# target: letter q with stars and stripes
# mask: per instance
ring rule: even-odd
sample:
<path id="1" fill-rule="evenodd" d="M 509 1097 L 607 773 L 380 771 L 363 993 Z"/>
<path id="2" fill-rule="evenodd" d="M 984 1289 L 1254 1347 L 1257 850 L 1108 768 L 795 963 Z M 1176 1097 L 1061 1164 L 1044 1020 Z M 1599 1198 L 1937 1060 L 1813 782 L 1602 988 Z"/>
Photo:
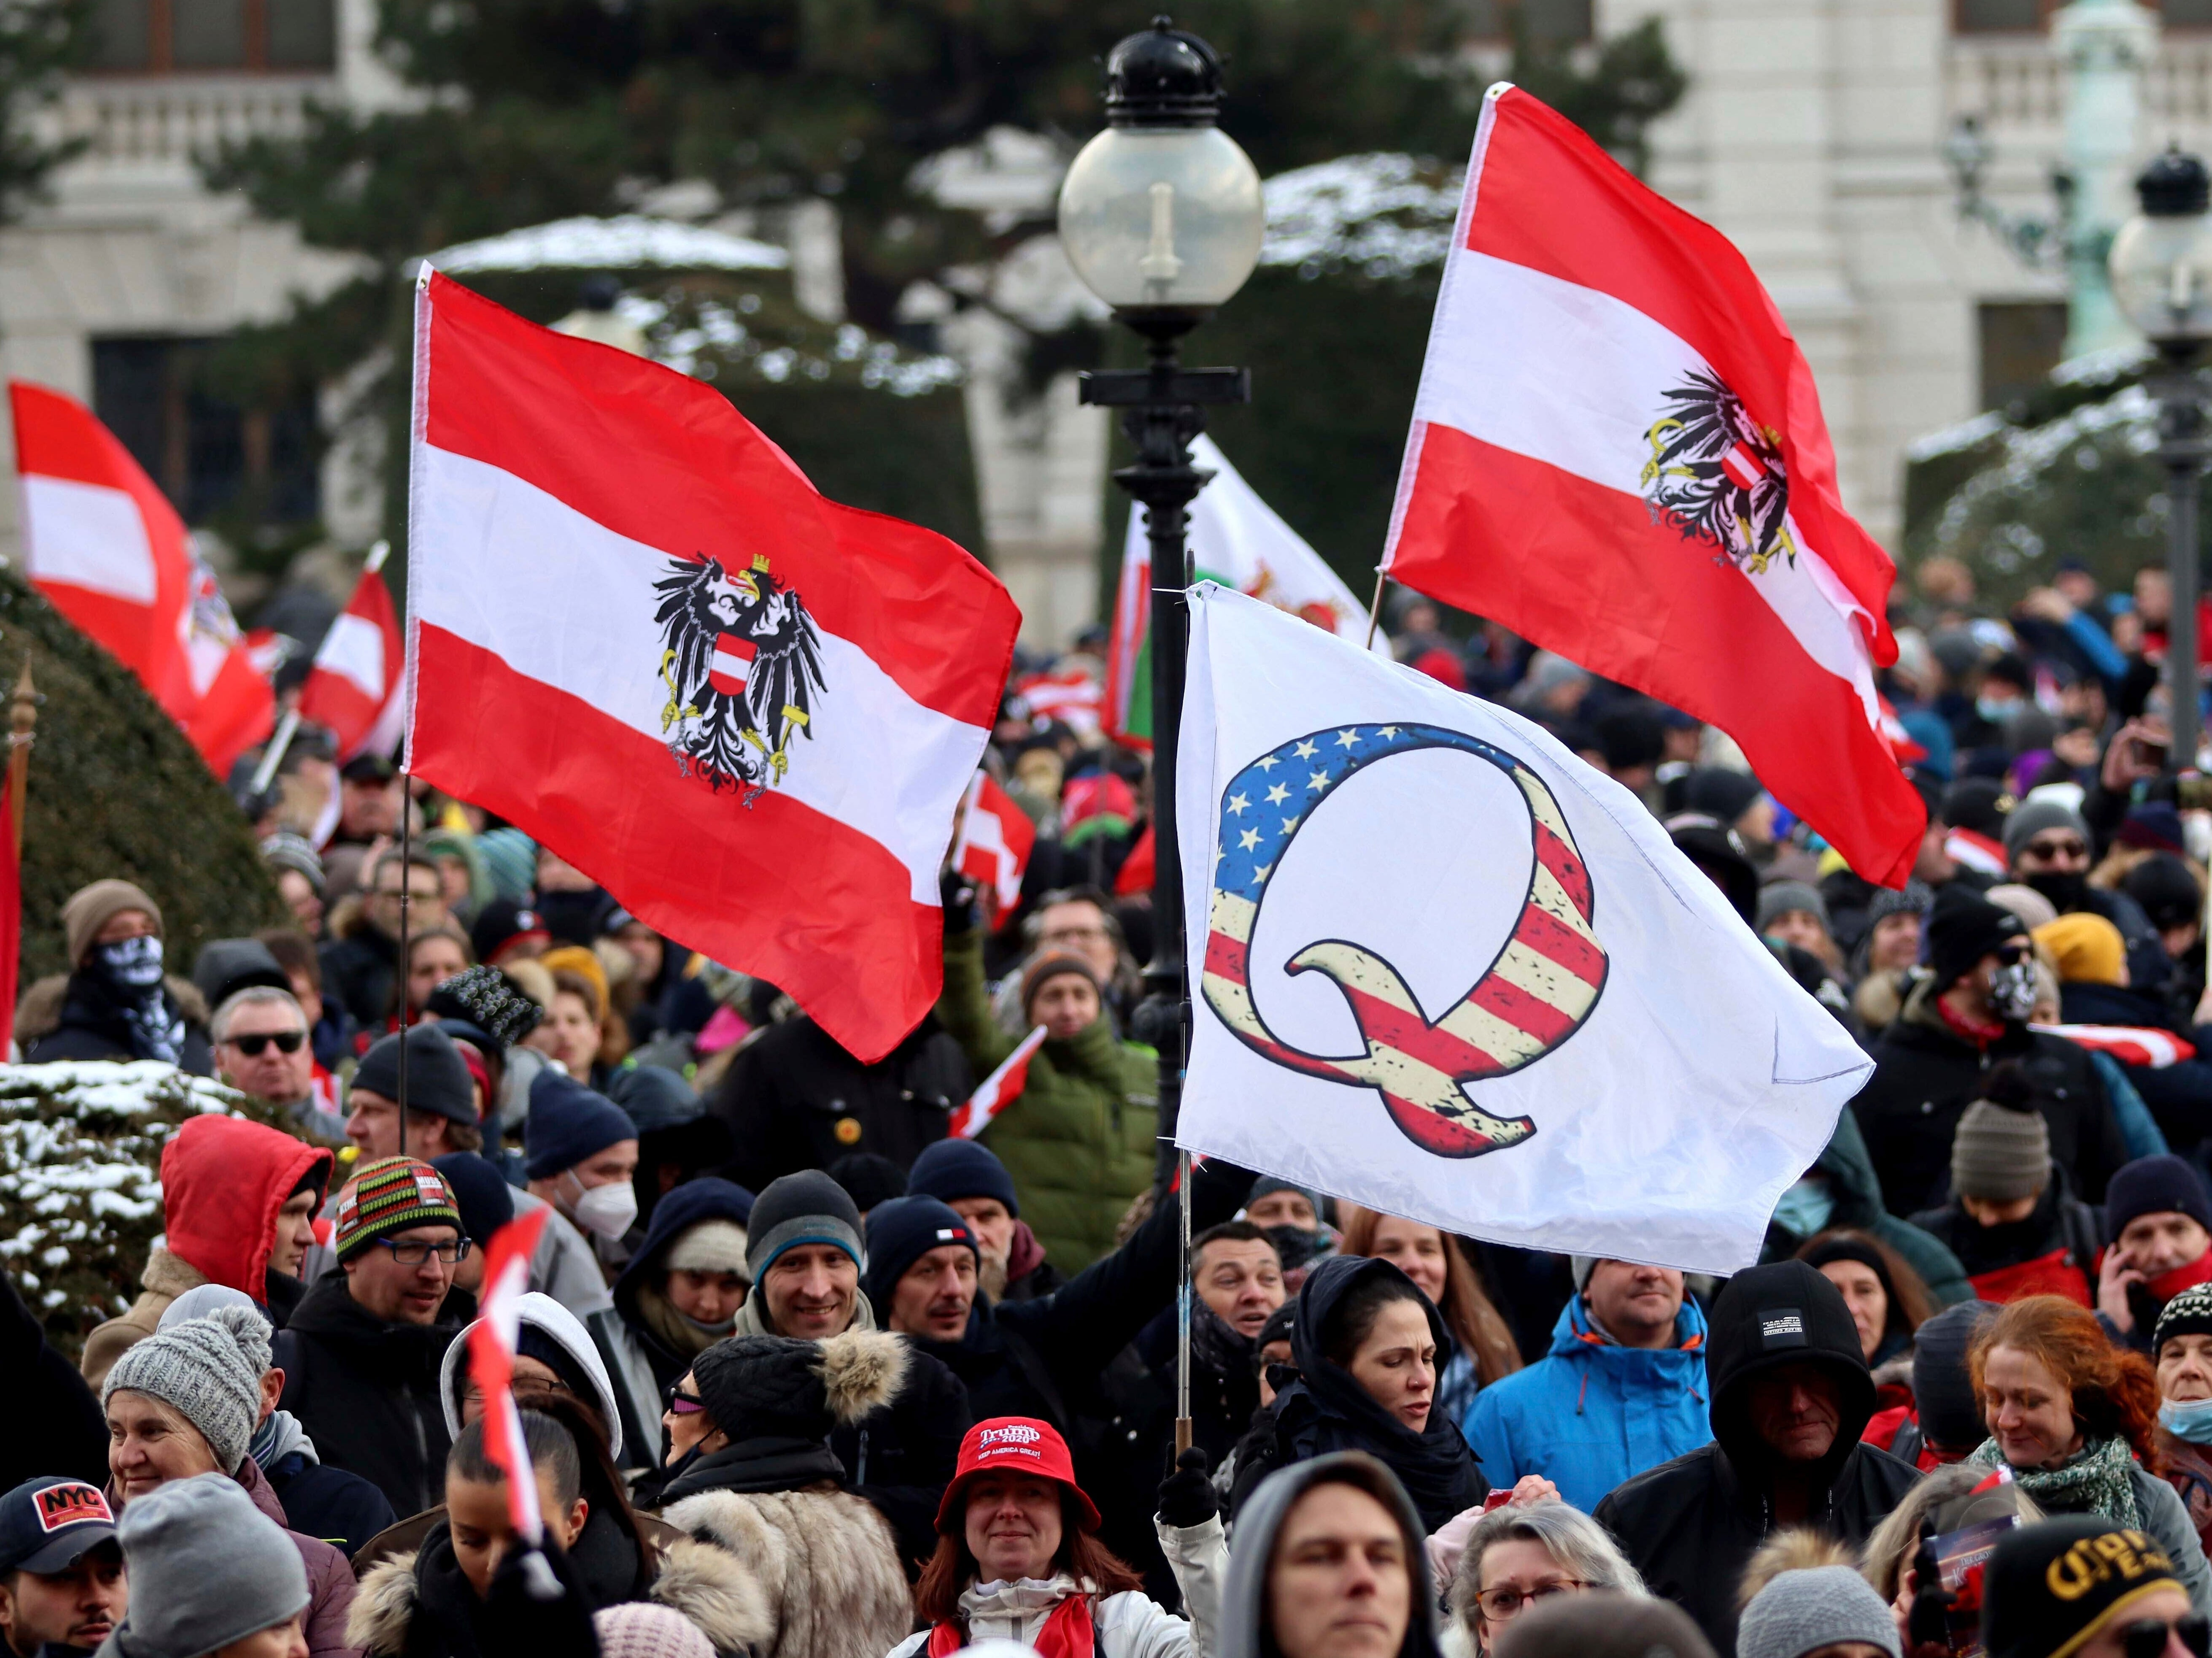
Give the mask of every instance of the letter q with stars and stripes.
<path id="1" fill-rule="evenodd" d="M 1178 1143 L 1389 1212 L 1498 1242 L 1726 1272 L 1754 1260 L 1776 1199 L 1816 1158 L 1871 1066 L 1828 1013 L 1801 989 L 1634 797 L 1528 722 L 1208 582 L 1196 588 L 1177 799 L 1194 1009 Z"/>

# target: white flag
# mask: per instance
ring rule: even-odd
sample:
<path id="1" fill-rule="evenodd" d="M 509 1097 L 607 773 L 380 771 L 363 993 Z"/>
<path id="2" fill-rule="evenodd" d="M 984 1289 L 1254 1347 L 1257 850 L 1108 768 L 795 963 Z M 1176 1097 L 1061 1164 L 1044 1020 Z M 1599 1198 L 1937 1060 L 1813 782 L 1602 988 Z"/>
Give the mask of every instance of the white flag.
<path id="1" fill-rule="evenodd" d="M 1635 799 L 1531 723 L 1209 583 L 1196 588 L 1177 787 L 1194 1026 L 1177 1142 L 1389 1212 L 1503 1243 L 1729 1273 L 1754 1261 L 1776 1199 L 1813 1163 L 1873 1066 L 1838 1024 L 1801 988 Z"/>
<path id="2" fill-rule="evenodd" d="M 1201 434 L 1190 443 L 1193 464 L 1213 474 L 1189 507 L 1186 535 L 1195 579 L 1215 580 L 1358 644 L 1369 636 L 1367 607 L 1301 536 L 1259 496 L 1208 435 Z M 1147 511 L 1131 509 L 1109 640 L 1105 719 L 1113 736 L 1148 747 L 1151 740 L 1149 626 L 1152 581 Z M 1378 627 L 1371 648 L 1386 660 L 1391 655 L 1389 641 Z"/>

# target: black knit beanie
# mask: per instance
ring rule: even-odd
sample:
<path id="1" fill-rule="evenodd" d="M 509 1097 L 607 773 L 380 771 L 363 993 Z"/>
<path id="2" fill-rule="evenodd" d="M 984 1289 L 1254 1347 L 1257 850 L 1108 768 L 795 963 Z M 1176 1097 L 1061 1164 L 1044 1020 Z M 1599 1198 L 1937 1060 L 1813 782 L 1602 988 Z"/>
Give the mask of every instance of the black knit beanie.
<path id="1" fill-rule="evenodd" d="M 830 1433 L 835 1424 L 821 1373 L 822 1349 L 817 1342 L 779 1336 L 759 1335 L 731 1338 L 709 1346 L 693 1361 L 692 1370 L 700 1398 L 716 1427 L 733 1442 L 770 1436 L 820 1442 Z"/>
<path id="2" fill-rule="evenodd" d="M 1995 1303 L 1975 1301 L 1954 1304 L 1925 1321 L 1915 1334 L 1911 1385 L 1922 1430 L 1929 1442 L 1945 1450 L 1969 1451 L 1988 1436 L 1969 1372 L 1966 1355 L 1975 1338 L 2000 1309 Z"/>

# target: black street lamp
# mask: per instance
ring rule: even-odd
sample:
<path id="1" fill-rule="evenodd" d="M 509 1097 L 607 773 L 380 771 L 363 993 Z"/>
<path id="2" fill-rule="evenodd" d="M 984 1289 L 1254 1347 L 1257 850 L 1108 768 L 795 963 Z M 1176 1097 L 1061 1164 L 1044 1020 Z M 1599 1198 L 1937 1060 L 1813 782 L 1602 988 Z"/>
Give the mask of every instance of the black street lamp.
<path id="1" fill-rule="evenodd" d="M 1148 368 L 1082 375 L 1082 403 L 1124 409 L 1123 428 L 1139 452 L 1136 463 L 1115 472 L 1115 482 L 1146 510 L 1152 565 L 1152 822 L 1157 857 L 1153 895 L 1154 947 L 1134 1033 L 1158 1048 L 1163 1176 L 1169 1165 L 1181 1098 L 1188 1008 L 1182 885 L 1175 817 L 1176 755 L 1188 636 L 1187 508 L 1212 473 L 1193 466 L 1188 445 L 1203 429 L 1203 405 L 1249 401 L 1249 371 L 1239 368 L 1182 369 L 1178 355 L 1180 338 L 1240 288 L 1256 264 L 1266 225 L 1260 179 L 1249 157 L 1215 125 L 1222 91 L 1220 59 L 1206 42 L 1157 16 L 1149 29 L 1118 42 L 1106 62 L 1107 127 L 1079 153 L 1061 185 L 1058 228 L 1075 274 L 1149 344 Z"/>
<path id="2" fill-rule="evenodd" d="M 2141 211 L 2119 228 L 2110 252 L 2110 273 L 2114 296 L 2123 312 L 2159 351 L 2161 367 L 2148 384 L 2160 410 L 2158 457 L 2168 476 L 2169 574 L 2172 598 L 2166 651 L 2172 763 L 2179 769 L 2195 768 L 2199 753 L 2198 503 L 2200 483 L 2212 445 L 2208 443 L 2204 382 L 2198 371 L 2212 329 L 2212 185 L 2200 159 L 2172 149 L 2152 161 L 2136 182 Z"/>

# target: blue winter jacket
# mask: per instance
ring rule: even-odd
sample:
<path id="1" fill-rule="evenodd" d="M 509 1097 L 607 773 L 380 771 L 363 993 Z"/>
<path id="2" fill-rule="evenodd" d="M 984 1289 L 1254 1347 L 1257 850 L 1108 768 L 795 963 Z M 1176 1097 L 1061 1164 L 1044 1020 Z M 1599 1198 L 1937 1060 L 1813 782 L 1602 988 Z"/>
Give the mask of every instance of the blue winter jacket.
<path id="1" fill-rule="evenodd" d="M 1677 1345 L 1663 1350 L 1623 1348 L 1596 1333 L 1579 1294 L 1561 1312 L 1547 1357 L 1482 1389 L 1466 1415 L 1462 1429 L 1492 1487 L 1503 1491 L 1532 1473 L 1552 1479 L 1566 1502 L 1587 1513 L 1620 1483 L 1711 1441 L 1705 1353 L 1706 1323 L 1694 1300 L 1686 1298 L 1676 1324 Z"/>

